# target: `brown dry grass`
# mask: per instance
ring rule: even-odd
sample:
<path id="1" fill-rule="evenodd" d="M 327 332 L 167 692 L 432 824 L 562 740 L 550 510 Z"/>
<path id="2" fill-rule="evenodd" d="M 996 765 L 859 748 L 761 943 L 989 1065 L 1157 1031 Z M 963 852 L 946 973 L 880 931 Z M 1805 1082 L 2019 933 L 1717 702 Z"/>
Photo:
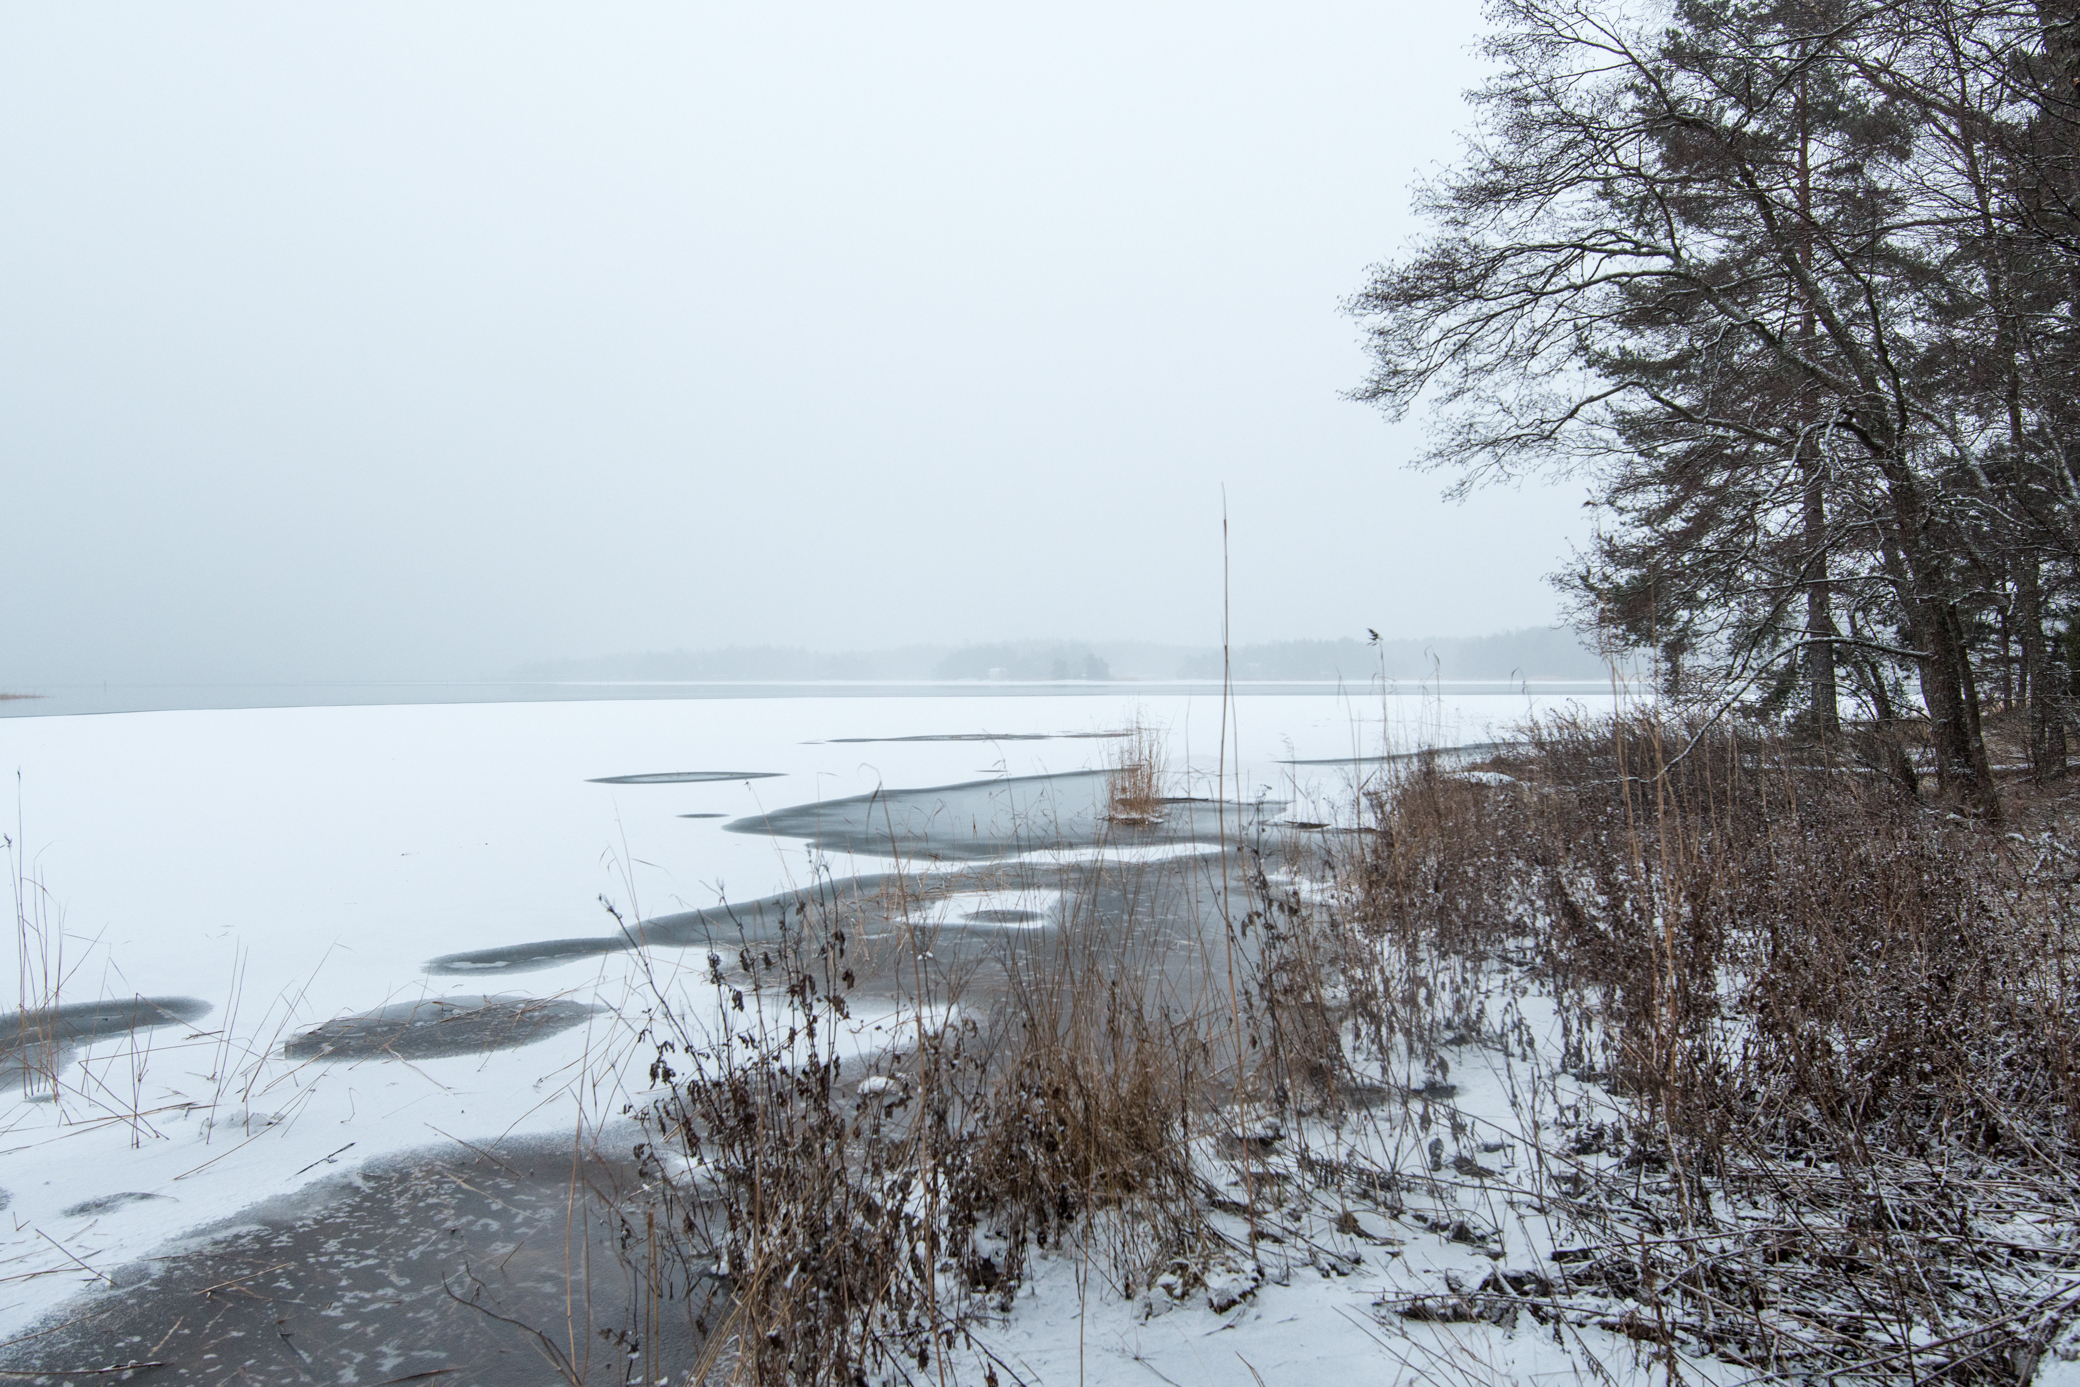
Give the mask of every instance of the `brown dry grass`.
<path id="1" fill-rule="evenodd" d="M 732 1292 L 726 1317 L 698 1326 L 710 1349 L 694 1375 L 757 1383 L 839 1383 L 925 1371 L 951 1348 L 976 1349 L 965 1330 L 975 1314 L 1001 1314 L 1029 1275 L 1033 1250 L 1068 1247 L 1127 1292 L 1203 1239 L 1204 1190 L 1189 1153 L 1211 1063 L 1204 1014 L 1165 1005 L 1155 964 L 1128 932 L 1067 928 L 1006 952 L 1004 987 L 986 1012 L 967 1007 L 929 971 L 930 937 L 904 934 L 917 959 L 896 1041 L 879 1054 L 849 1057 L 854 943 L 832 896 L 808 898 L 778 943 L 746 943 L 733 959 L 711 954 L 709 976 L 731 1033 L 704 1040 L 669 1031 L 652 1074 L 670 1090 L 651 1115 L 655 1171 L 675 1202 L 674 1235 L 681 1259 L 716 1264 Z M 692 1159 L 693 1178 L 666 1170 L 672 1150 Z"/>
<path id="2" fill-rule="evenodd" d="M 1109 746 L 1106 818 L 1111 822 L 1128 825 L 1155 823 L 1163 817 L 1166 774 L 1166 742 L 1162 731 L 1137 719 Z"/>
<path id="3" fill-rule="evenodd" d="M 2059 1252 L 2013 1236 L 2014 1219 L 2070 1223 L 2080 1089 L 2075 1046 L 2075 856 L 2061 835 L 2005 835 L 1918 800 L 1886 766 L 1749 730 L 1636 720 L 1547 723 L 1488 767 L 1510 781 L 1487 784 L 1426 765 L 1374 801 L 1378 829 L 1356 870 L 1372 927 L 1462 957 L 1525 951 L 1561 1000 L 1568 1070 L 1618 1098 L 1626 1119 L 1553 1156 L 1558 1203 L 1584 1243 L 1572 1281 L 1632 1303 L 1654 1340 L 1718 1353 L 1758 1369 L 1912 1380 L 2018 1380 L 2080 1301 L 2069 1285 L 2048 1301 L 2030 1294 L 2035 1279 L 2064 1265 Z"/>
<path id="4" fill-rule="evenodd" d="M 929 936 L 901 936 L 915 963 L 902 1039 L 862 1067 L 843 1037 L 859 948 L 834 897 L 806 897 L 780 940 L 711 958 L 710 981 L 732 1033 L 706 1042 L 668 1034 L 655 1074 L 671 1091 L 654 1115 L 655 1148 L 691 1155 L 693 1176 L 673 1176 L 678 1256 L 721 1259 L 730 1296 L 700 1371 L 756 1384 L 922 1378 L 1033 1275 L 1036 1249 L 1068 1249 L 1128 1295 L 1221 1253 L 1218 1211 L 1269 1238 L 1295 1178 L 1465 1241 L 1482 1235 L 1435 1199 L 1440 1140 L 1419 1170 L 1389 1168 L 1381 1133 L 1447 1093 L 1445 1052 L 1473 1044 L 1529 1061 L 1519 1127 L 1533 1170 L 1517 1195 L 1548 1216 L 1567 1244 L 1534 1279 L 1555 1316 L 1617 1330 L 1665 1358 L 1713 1353 L 1758 1373 L 1863 1381 L 2023 1381 L 2080 1306 L 2066 1235 L 2080 1233 L 2080 1075 L 2072 924 L 2080 871 L 2053 798 L 2023 806 L 2034 835 L 1996 832 L 1915 795 L 1897 742 L 1796 743 L 1760 730 L 1635 720 L 1546 722 L 1473 774 L 1421 759 L 1372 796 L 1365 830 L 1336 840 L 1256 841 L 1222 857 L 1232 900 L 1181 973 L 1127 921 L 1080 919 L 1006 956 L 1003 992 L 972 1009 L 928 972 Z M 1160 812 L 1161 762 L 1144 735 L 1119 749 L 1106 812 Z M 1528 988 L 1556 1001 L 1559 1044 L 1544 1052 L 1513 1000 Z M 1310 854 L 1340 889 L 1309 895 L 1296 884 Z M 1235 1187 L 1208 1185 L 1206 1152 L 1224 1151 Z M 1488 1319 L 1473 1291 L 1456 1310 Z"/>

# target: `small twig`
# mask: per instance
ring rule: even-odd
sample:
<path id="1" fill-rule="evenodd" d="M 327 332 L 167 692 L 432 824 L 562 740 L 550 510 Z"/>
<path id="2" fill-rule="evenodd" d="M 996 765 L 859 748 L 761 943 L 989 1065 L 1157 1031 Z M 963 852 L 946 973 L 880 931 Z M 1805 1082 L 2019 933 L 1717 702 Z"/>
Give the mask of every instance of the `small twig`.
<path id="1" fill-rule="evenodd" d="M 432 1130 L 492 1162 L 517 1178 L 525 1178 L 522 1173 L 490 1151 L 453 1135 L 429 1122 L 425 1124 Z"/>
<path id="2" fill-rule="evenodd" d="M 116 1284 L 109 1275 L 95 1269 L 39 1228 L 35 1230 L 38 1235 L 90 1275 L 106 1282 L 112 1287 Z"/>
<path id="3" fill-rule="evenodd" d="M 97 1368 L 65 1369 L 49 1368 L 26 1370 L 0 1369 L 0 1377 L 21 1378 L 73 1377 L 82 1376 L 102 1376 L 167 1366 L 164 1361 L 136 1361 Z"/>
<path id="4" fill-rule="evenodd" d="M 290 1178 L 295 1178 L 319 1165 L 331 1162 L 334 1158 L 355 1146 L 357 1142 L 350 1141 L 349 1143 L 297 1171 Z"/>
<path id="5" fill-rule="evenodd" d="M 285 1261 L 228 1279 L 198 1290 L 196 1294 L 207 1296 L 219 1290 L 238 1285 L 243 1282 L 295 1265 L 294 1261 Z"/>
<path id="6" fill-rule="evenodd" d="M 538 1328 L 493 1310 L 479 1302 L 474 1296 L 467 1299 L 457 1295 L 444 1275 L 441 1283 L 444 1292 L 453 1300 L 494 1320 L 520 1330 L 532 1337 L 551 1364 L 568 1383 L 578 1384 L 580 1379 L 569 1359 L 548 1335 Z M 470 1274 L 465 1267 L 465 1276 Z"/>

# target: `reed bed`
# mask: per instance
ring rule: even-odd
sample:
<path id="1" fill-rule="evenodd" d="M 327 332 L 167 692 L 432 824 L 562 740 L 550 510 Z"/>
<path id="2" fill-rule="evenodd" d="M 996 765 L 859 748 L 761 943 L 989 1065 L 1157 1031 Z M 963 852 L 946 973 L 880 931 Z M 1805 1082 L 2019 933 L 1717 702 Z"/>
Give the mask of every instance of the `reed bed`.
<path id="1" fill-rule="evenodd" d="M 807 889 L 779 935 L 710 954 L 706 982 L 721 1029 L 658 1011 L 644 1161 L 664 1204 L 625 1237 L 673 1266 L 702 1350 L 674 1382 L 1019 1381 L 989 1343 L 1046 1258 L 1151 1314 L 1197 1297 L 1218 1314 L 1304 1268 L 1347 1277 L 1388 1227 L 1472 1254 L 1493 1270 L 1388 1286 L 1373 1306 L 1383 1360 L 1410 1374 L 1480 1382 L 1484 1335 L 1541 1332 L 1567 1346 L 1586 1381 L 1616 1341 L 1652 1374 L 1848 1382 L 2028 1382 L 2048 1356 L 2080 1358 L 2080 1175 L 2071 925 L 2080 870 L 2057 799 L 2034 799 L 1998 830 L 1919 797 L 1905 746 L 1804 741 L 1767 728 L 1630 717 L 1536 723 L 1481 764 L 1417 757 L 1363 790 L 1357 824 L 1257 831 L 1193 870 L 1147 874 L 1112 895 L 1066 875 L 1060 927 L 1009 942 L 988 987 L 935 969 L 929 931 L 877 936 L 877 966 L 907 970 L 899 1025 L 868 1046 L 853 1023 L 864 929 L 836 882 Z M 1476 1062 L 1506 1077 L 1506 1101 L 1470 1106 L 1457 1076 Z"/>
<path id="2" fill-rule="evenodd" d="M 2077 859 L 2052 804 L 2035 834 L 1996 832 L 1917 797 L 1896 762 L 1751 729 L 1640 718 L 1546 722 L 1470 777 L 1426 766 L 1374 797 L 1375 826 L 1351 882 L 1354 908 L 1404 948 L 1515 959 L 1557 1002 L 1563 1041 L 1546 1089 L 1565 1116 L 1542 1151 L 1543 1202 L 1569 1234 L 1549 1287 L 1557 1300 L 1604 1302 L 1579 1312 L 1658 1348 L 1672 1373 L 1683 1355 L 1716 1356 L 1764 1374 L 1853 1381 L 2027 1381 L 2080 1308 L 2076 1207 L 2073 917 Z"/>

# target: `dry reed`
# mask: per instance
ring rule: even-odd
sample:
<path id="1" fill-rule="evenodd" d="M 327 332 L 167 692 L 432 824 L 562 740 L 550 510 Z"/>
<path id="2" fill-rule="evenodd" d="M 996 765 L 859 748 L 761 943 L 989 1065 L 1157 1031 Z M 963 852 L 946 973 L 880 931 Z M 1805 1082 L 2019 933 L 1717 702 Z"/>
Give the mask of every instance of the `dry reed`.
<path id="1" fill-rule="evenodd" d="M 1576 1232 L 1564 1276 L 1569 1289 L 1617 1303 L 1609 1322 L 1660 1347 L 1672 1369 L 1678 1352 L 1715 1354 L 1756 1369 L 1880 1380 L 2021 1380 L 2080 1304 L 2059 1229 L 2071 1230 L 2076 1108 L 2071 921 L 2076 860 L 2062 835 L 2003 835 L 1922 803 L 1899 775 L 1755 729 L 1676 725 L 1643 718 L 1545 723 L 1474 779 L 1426 764 L 1374 800 L 1377 830 L 1355 868 L 1358 901 L 1373 928 L 1460 958 L 1517 953 L 1562 1003 L 1564 1076 L 1610 1096 L 1614 1119 L 1580 1123 L 1566 1149 L 1549 1152 L 1551 1206 Z"/>

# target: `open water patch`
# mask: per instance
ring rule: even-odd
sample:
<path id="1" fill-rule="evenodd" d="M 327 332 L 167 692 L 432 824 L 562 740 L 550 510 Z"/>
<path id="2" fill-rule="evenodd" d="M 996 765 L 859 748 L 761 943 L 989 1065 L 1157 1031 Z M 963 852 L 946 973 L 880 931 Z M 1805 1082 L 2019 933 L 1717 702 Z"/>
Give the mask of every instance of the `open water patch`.
<path id="1" fill-rule="evenodd" d="M 1194 797 L 1168 798 L 1149 820 L 1124 824 L 1105 817 L 1110 771 L 1095 770 L 1025 777 L 1000 777 L 919 789 L 880 790 L 847 798 L 793 806 L 726 822 L 722 831 L 806 839 L 822 849 L 859 856 L 894 858 L 906 864 L 906 874 L 862 874 L 817 888 L 646 919 L 615 934 L 523 942 L 443 955 L 427 961 L 425 971 L 438 976 L 514 975 L 641 947 L 732 949 L 744 942 L 777 939 L 786 924 L 812 910 L 837 906 L 869 932 L 903 922 L 986 929 L 1032 929 L 1058 921 L 1061 907 L 1048 902 L 1044 919 L 985 913 L 998 910 L 1025 912 L 1042 903 L 1013 899 L 972 899 L 977 887 L 994 894 L 1002 869 L 1064 871 L 1113 861 L 1144 866 L 1213 852 L 1257 824 L 1271 824 L 1288 808 L 1282 800 L 1246 804 Z M 915 897 L 917 873 L 935 862 L 948 865 L 922 900 Z M 959 911 L 929 904 L 960 892 L 971 895 Z"/>
<path id="2" fill-rule="evenodd" d="M 53 1042 L 71 1045 L 166 1025 L 191 1023 L 211 1011 L 211 1004 L 194 997 L 138 997 L 68 1004 L 0 1015 L 0 1061 L 19 1055 L 22 1049 Z"/>
<path id="3" fill-rule="evenodd" d="M 60 1215 L 64 1217 L 84 1217 L 98 1215 L 132 1204 L 159 1201 L 172 1201 L 172 1196 L 136 1191 L 123 1191 L 86 1200 L 63 1209 Z"/>
<path id="4" fill-rule="evenodd" d="M 986 907 L 967 912 L 959 917 L 961 923 L 1000 926 L 1024 926 L 1035 927 L 1046 924 L 1049 918 L 1047 912 L 1029 909 L 997 907 Z"/>
<path id="5" fill-rule="evenodd" d="M 586 783 L 614 785 L 652 785 L 730 782 L 779 777 L 786 773 L 779 772 L 733 771 L 681 771 L 646 773 L 593 778 Z"/>
<path id="6" fill-rule="evenodd" d="M 810 897 L 791 891 L 739 904 L 726 904 L 709 909 L 680 912 L 649 918 L 616 934 L 535 941 L 442 955 L 423 965 L 429 974 L 448 976 L 521 973 L 554 967 L 571 961 L 649 946 L 681 948 L 709 947 L 775 937 L 790 913 L 800 914 Z M 850 878 L 843 886 L 853 891 L 878 889 L 883 877 Z"/>
<path id="7" fill-rule="evenodd" d="M 137 997 L 57 1005 L 0 1015 L 0 1083 L 32 1072 L 52 1080 L 76 1050 L 93 1042 L 174 1024 L 191 1024 L 212 1010 L 210 1003 L 192 997 Z"/>
<path id="8" fill-rule="evenodd" d="M 1218 842 L 1210 831 L 1202 841 L 1175 843 L 1141 836 L 1137 844 L 1116 833 L 1100 844 L 1037 850 L 1023 857 L 931 871 L 912 866 L 902 872 L 871 873 L 821 882 L 813 888 L 648 918 L 614 933 L 588 937 L 529 941 L 442 955 L 423 965 L 429 975 L 479 978 L 543 970 L 590 958 L 645 948 L 702 949 L 731 959 L 744 945 L 777 943 L 812 918 L 833 918 L 860 943 L 917 929 L 948 930 L 955 950 L 980 950 L 991 933 L 1028 933 L 1068 923 L 1072 898 L 1089 899 L 1103 873 L 1088 872 L 1093 866 L 1141 872 L 1165 870 L 1218 853 Z M 1108 899 L 1098 912 L 1130 910 L 1129 902 Z"/>
<path id="9" fill-rule="evenodd" d="M 390 1158 L 271 1199 L 182 1238 L 159 1255 L 103 1270 L 106 1279 L 0 1347 L 0 1375 L 15 1381 L 208 1384 L 337 1383 L 530 1387 L 575 1376 L 588 1387 L 619 1387 L 637 1365 L 622 1345 L 641 1339 L 658 1363 L 692 1362 L 702 1343 L 694 1322 L 716 1314 L 725 1283 L 703 1275 L 708 1266 L 669 1266 L 646 1282 L 622 1261 L 625 1220 L 644 1224 L 641 1172 L 613 1152 L 628 1149 L 619 1130 L 612 1139 L 574 1150 L 571 1138 L 486 1141 Z M 570 1376 L 547 1372 L 534 1326 L 575 1337 L 581 1371 Z M 575 1304 L 570 1298 L 574 1262 L 592 1269 Z"/>
<path id="10" fill-rule="evenodd" d="M 862 795 L 787 807 L 725 823 L 724 832 L 799 838 L 828 851 L 920 861 L 972 862 L 1004 858 L 1034 851 L 1214 841 L 1284 812 L 1284 802 L 1224 803 L 1198 798 L 1164 800 L 1161 813 L 1131 824 L 1106 818 L 1106 803 L 1112 772 L 1096 770 L 1020 777 L 1000 777 L 932 787 L 876 790 Z"/>
<path id="11" fill-rule="evenodd" d="M 520 973 L 552 967 L 578 959 L 623 951 L 630 946 L 625 938 L 610 936 L 595 936 L 536 941 L 444 955 L 429 961 L 424 968 L 429 974 L 463 976 L 484 973 Z"/>
<path id="12" fill-rule="evenodd" d="M 538 971 L 582 959 L 647 947 L 717 949 L 727 954 L 747 943 L 772 942 L 813 912 L 833 911 L 868 935 L 916 925 L 1036 928 L 1053 922 L 1060 914 L 1061 891 L 1032 885 L 1006 886 L 995 869 L 965 870 L 920 880 L 918 874 L 869 873 L 826 883 L 813 890 L 785 892 L 745 902 L 650 917 L 615 934 L 524 942 L 439 956 L 423 965 L 427 973 L 440 976 L 486 976 Z"/>
<path id="13" fill-rule="evenodd" d="M 582 1023 L 599 1008 L 567 1000 L 514 997 L 449 996 L 387 1006 L 361 1015 L 336 1018 L 293 1037 L 284 1044 L 284 1057 L 341 1060 L 381 1058 L 425 1059 L 513 1048 L 537 1041 Z"/>

